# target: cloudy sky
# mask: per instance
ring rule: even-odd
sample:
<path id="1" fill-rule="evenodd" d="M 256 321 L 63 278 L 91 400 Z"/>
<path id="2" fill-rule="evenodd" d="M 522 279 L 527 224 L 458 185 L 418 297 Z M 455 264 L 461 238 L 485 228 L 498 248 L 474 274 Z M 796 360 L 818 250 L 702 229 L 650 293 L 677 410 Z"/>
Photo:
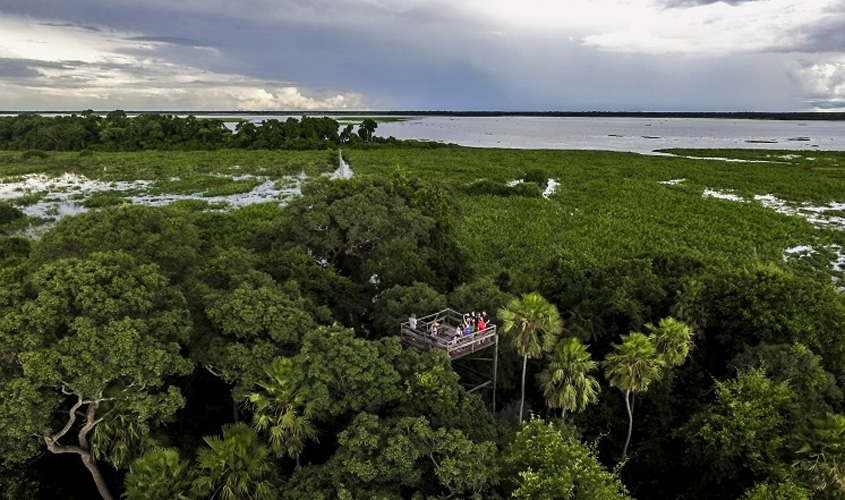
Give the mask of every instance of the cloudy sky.
<path id="1" fill-rule="evenodd" d="M 131 110 L 388 109 L 417 110 L 754 110 L 765 111 L 845 108 L 845 0 L 157 0 L 0 0 L 0 110 L 127 109 Z"/>

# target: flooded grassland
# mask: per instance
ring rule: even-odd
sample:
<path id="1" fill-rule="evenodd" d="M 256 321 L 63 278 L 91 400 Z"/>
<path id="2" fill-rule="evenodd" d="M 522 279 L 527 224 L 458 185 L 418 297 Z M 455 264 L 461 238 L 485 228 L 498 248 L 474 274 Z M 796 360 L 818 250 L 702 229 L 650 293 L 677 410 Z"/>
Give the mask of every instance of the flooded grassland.
<path id="1" fill-rule="evenodd" d="M 472 254 L 481 275 L 494 275 L 507 268 L 516 280 L 540 276 L 543 266 L 555 253 L 575 248 L 605 260 L 664 253 L 681 253 L 714 265 L 744 265 L 750 262 L 770 263 L 841 284 L 845 270 L 845 152 L 795 152 L 731 150 L 671 150 L 672 157 L 609 152 L 454 148 L 431 149 L 378 148 L 343 151 L 349 163 L 340 164 L 337 151 L 297 152 L 248 151 L 107 153 L 51 153 L 42 158 L 23 158 L 21 153 L 0 153 L 0 200 L 13 204 L 29 217 L 11 230 L 36 234 L 61 217 L 124 203 L 163 205 L 189 200 L 209 210 L 234 210 L 253 203 L 286 203 L 308 180 L 328 175 L 348 177 L 354 168 L 355 177 L 396 173 L 433 179 L 450 188 L 460 220 L 461 244 Z M 507 197 L 475 187 L 489 185 L 513 186 L 525 182 L 540 184 L 535 190 L 517 190 Z"/>

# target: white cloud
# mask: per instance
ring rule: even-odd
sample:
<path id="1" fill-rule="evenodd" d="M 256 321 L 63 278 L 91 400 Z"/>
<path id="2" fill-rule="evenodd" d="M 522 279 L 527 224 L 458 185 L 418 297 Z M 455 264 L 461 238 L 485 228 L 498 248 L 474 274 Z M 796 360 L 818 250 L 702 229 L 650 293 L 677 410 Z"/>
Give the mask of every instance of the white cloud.
<path id="1" fill-rule="evenodd" d="M 452 10 L 465 19 L 481 19 L 492 26 L 489 30 L 554 37 L 575 37 L 588 46 L 610 51 L 653 54 L 674 52 L 688 54 L 716 55 L 743 52 L 790 49 L 800 47 L 817 27 L 837 16 L 844 21 L 841 0 L 772 0 L 729 3 L 722 1 L 669 7 L 665 0 L 570 0 L 559 2 L 543 0 L 465 0 L 451 5 L 443 0 L 434 0 L 441 8 Z"/>
<path id="2" fill-rule="evenodd" d="M 46 107 L 64 92 L 71 100 L 63 108 L 95 105 L 75 104 L 95 97 L 108 109 L 109 98 L 125 107 L 301 108 L 383 107 L 429 109 L 798 109 L 807 102 L 842 98 L 838 65 L 845 53 L 845 4 L 840 0 L 563 0 L 252 0 L 242 3 L 219 0 L 110 0 L 65 0 L 53 4 L 0 0 L 0 10 L 29 13 L 30 19 L 0 15 L 0 98 L 25 108 Z M 68 20 L 90 27 L 68 27 Z M 40 66 L 31 60 L 58 61 Z"/>
<path id="3" fill-rule="evenodd" d="M 19 62 L 37 73 L 38 77 L 22 77 L 6 78 L 0 73 L 0 97 L 6 109 L 83 109 L 87 108 L 176 109 L 301 109 L 306 110 L 364 108 L 366 103 L 363 95 L 356 92 L 330 92 L 310 90 L 297 85 L 276 81 L 266 81 L 243 75 L 211 71 L 167 59 L 162 49 L 170 44 L 165 41 L 138 40 L 139 34 L 38 20 L 32 18 L 7 16 L 0 18 L 0 58 Z M 214 55 L 216 48 L 198 47 L 190 49 Z"/>
<path id="4" fill-rule="evenodd" d="M 808 102 L 820 109 L 837 108 L 845 107 L 845 54 L 831 54 L 818 54 L 811 58 L 805 58 L 796 62 L 792 69 L 794 78 L 799 81 L 808 94 Z"/>

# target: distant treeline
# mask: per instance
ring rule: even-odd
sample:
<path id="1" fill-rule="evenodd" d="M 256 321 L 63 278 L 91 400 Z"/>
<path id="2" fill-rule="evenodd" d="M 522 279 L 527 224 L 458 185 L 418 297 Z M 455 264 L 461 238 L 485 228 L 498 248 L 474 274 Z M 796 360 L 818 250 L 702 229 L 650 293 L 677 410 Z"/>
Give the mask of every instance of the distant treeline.
<path id="1" fill-rule="evenodd" d="M 49 117 L 34 114 L 0 117 L 0 149 L 12 150 L 79 151 L 91 149 L 109 151 L 170 150 L 210 150 L 226 148 L 307 150 L 332 148 L 341 145 L 384 143 L 395 144 L 401 142 L 394 138 L 381 138 L 373 135 L 378 123 L 370 118 L 364 118 L 357 128 L 350 123 L 341 129 L 338 121 L 329 117 L 304 116 L 300 119 L 289 117 L 283 121 L 271 117 L 256 124 L 246 120 L 237 122 L 233 131 L 220 119 L 148 113 L 132 117 L 122 110 L 112 111 L 103 116 L 89 110 L 82 113 Z"/>
<path id="2" fill-rule="evenodd" d="M 330 111 L 332 116 L 347 117 L 445 116 L 464 117 L 499 117 L 510 116 L 543 117 L 654 118 L 697 118 L 814 121 L 838 121 L 845 120 L 845 111 L 768 112 L 743 111 L 739 112 L 700 112 L 690 111 L 678 112 L 656 111 L 504 111 L 500 110 L 472 111 L 422 110 L 391 110 L 387 111 Z M 166 113 L 176 115 L 193 115 L 199 117 L 206 115 L 238 117 L 246 115 L 259 116 L 276 116 L 285 117 L 302 113 L 296 110 L 278 111 L 209 111 L 173 110 Z M 35 114 L 63 114 L 68 112 L 62 111 L 36 111 Z M 148 111 L 126 111 L 132 115 L 155 114 Z M 0 111 L 0 114 L 13 114 L 15 111 Z"/>

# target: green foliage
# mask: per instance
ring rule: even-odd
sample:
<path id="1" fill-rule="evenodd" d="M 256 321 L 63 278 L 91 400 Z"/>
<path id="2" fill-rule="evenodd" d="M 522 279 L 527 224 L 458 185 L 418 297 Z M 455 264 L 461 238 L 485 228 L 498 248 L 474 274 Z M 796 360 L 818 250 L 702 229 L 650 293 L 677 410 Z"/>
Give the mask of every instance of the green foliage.
<path id="1" fill-rule="evenodd" d="M 29 379 L 21 378 L 5 378 L 0 388 L 0 407 L 3 417 L 0 421 L 0 452 L 4 458 L 4 462 L 15 463 L 22 463 L 34 456 L 41 450 L 42 443 L 35 434 L 52 423 L 52 412 L 59 407 L 64 398 L 55 392 L 43 389 Z"/>
<path id="2" fill-rule="evenodd" d="M 446 298 L 424 283 L 415 283 L 410 286 L 394 286 L 380 295 L 373 306 L 372 322 L 377 333 L 382 336 L 398 333 L 400 323 L 406 321 L 410 314 L 427 314 L 437 312 L 446 308 Z"/>
<path id="3" fill-rule="evenodd" d="M 7 203 L 0 202 L 0 228 L 3 226 L 23 217 L 24 217 L 24 213 L 18 209 Z"/>
<path id="4" fill-rule="evenodd" d="M 9 317 L 5 332 L 14 331 L 24 352 L 19 355 L 23 372 L 34 381 L 49 386 L 59 386 L 87 398 L 98 398 L 115 383 L 135 394 L 135 386 L 153 388 L 165 384 L 165 378 L 175 373 L 184 373 L 190 370 L 191 364 L 179 355 L 180 343 L 187 340 L 190 322 L 182 295 L 171 286 L 155 265 L 138 263 L 126 253 L 92 253 L 87 259 L 63 259 L 45 265 L 32 277 L 32 285 L 37 294 L 22 305 L 20 313 Z"/>
<path id="5" fill-rule="evenodd" d="M 710 480 L 741 488 L 750 486 L 749 481 L 770 476 L 781 478 L 788 468 L 787 459 L 789 455 L 788 436 L 796 427 L 801 410 L 797 398 L 786 382 L 776 383 L 769 379 L 764 371 L 755 369 L 738 373 L 737 378 L 716 384 L 716 401 L 692 417 L 682 431 L 687 440 L 690 456 L 703 475 Z"/>
<path id="6" fill-rule="evenodd" d="M 93 113 L 76 114 L 47 117 L 31 114 L 24 114 L 14 117 L 0 117 L 0 149 L 31 149 L 22 155 L 22 159 L 43 158 L 44 150 L 91 152 L 90 148 L 111 151 L 164 150 L 212 150 L 224 147 L 276 149 L 324 149 L 340 144 L 337 121 L 328 117 L 314 117 L 304 116 L 298 120 L 292 117 L 283 122 L 276 119 L 263 120 L 259 125 L 246 121 L 238 122 L 234 135 L 221 119 L 199 118 L 192 115 L 181 117 L 167 114 L 145 113 L 131 118 L 122 110 L 113 110 L 104 118 Z M 374 120 L 368 118 L 362 123 L 361 136 L 368 142 L 375 140 L 373 133 L 377 126 Z"/>
<path id="7" fill-rule="evenodd" d="M 295 373 L 296 369 L 293 360 L 286 358 L 275 358 L 265 369 L 266 377 L 258 382 L 259 391 L 249 393 L 248 400 L 253 410 L 253 425 L 259 432 L 266 433 L 272 450 L 278 456 L 286 455 L 297 459 L 303 450 L 308 440 L 316 440 L 317 432 L 313 422 L 318 416 L 313 403 L 309 401 Z"/>
<path id="8" fill-rule="evenodd" d="M 319 327 L 305 334 L 302 349 L 295 359 L 303 388 L 313 405 L 314 411 L 331 416 L 336 416 L 364 411 L 377 412 L 380 408 L 401 399 L 400 378 L 392 363 L 394 358 L 402 351 L 397 338 L 388 338 L 377 341 L 369 341 L 356 338 L 351 330 L 333 326 L 329 327 Z"/>
<path id="9" fill-rule="evenodd" d="M 837 155 L 813 154 L 815 161 L 798 160 L 767 164 L 744 164 L 605 152 L 563 151 L 516 151 L 469 148 L 446 148 L 429 151 L 407 150 L 349 150 L 349 159 L 357 174 L 384 174 L 399 164 L 425 178 L 437 178 L 459 187 L 483 178 L 501 184 L 524 175 L 527 166 L 548 172 L 548 176 L 565 180 L 551 199 L 512 197 L 505 202 L 498 196 L 470 196 L 456 199 L 466 214 L 459 234 L 481 275 L 493 275 L 507 268 L 514 276 L 525 275 L 536 280 L 543 272 L 544 265 L 563 247 L 578 255 L 593 255 L 600 261 L 626 259 L 659 251 L 666 255 L 690 255 L 713 265 L 740 265 L 756 259 L 784 266 L 782 250 L 797 243 L 825 240 L 843 241 L 843 236 L 827 228 L 819 232 L 803 219 L 778 214 L 755 203 L 740 203 L 701 197 L 703 189 L 732 189 L 745 196 L 770 194 L 798 203 L 805 201 L 838 201 L 845 188 Z M 687 181 L 677 185 L 662 185 L 657 182 L 685 177 Z M 829 262 L 818 262 L 813 267 L 829 275 Z M 641 327 L 643 323 L 621 327 L 620 333 Z M 539 290 L 556 302 L 544 289 Z"/>
<path id="10" fill-rule="evenodd" d="M 654 343 L 644 334 L 637 332 L 633 332 L 628 335 L 622 335 L 622 344 L 613 344 L 613 350 L 604 360 L 605 375 L 611 386 L 616 387 L 624 392 L 645 392 L 653 382 L 659 379 L 665 365 L 663 360 L 659 357 Z"/>
<path id="11" fill-rule="evenodd" d="M 27 150 L 21 154 L 21 159 L 25 161 L 32 159 L 44 159 L 48 156 L 46 152 L 38 150 Z"/>
<path id="12" fill-rule="evenodd" d="M 444 428 L 433 428 L 425 417 L 412 417 L 383 421 L 373 415 L 361 412 L 348 429 L 338 434 L 339 448 L 332 460 L 338 464 L 333 481 L 339 495 L 351 494 L 353 498 L 361 498 L 365 492 L 398 495 L 402 488 L 411 488 L 424 494 L 442 496 L 463 496 L 481 495 L 497 482 L 497 469 L 495 463 L 496 448 L 492 442 L 472 442 L 461 431 Z"/>
<path id="13" fill-rule="evenodd" d="M 4 261 L 10 261 L 25 257 L 28 257 L 31 247 L 30 241 L 27 239 L 15 237 L 0 237 L 0 266 L 5 267 L 12 267 L 5 264 Z"/>
<path id="14" fill-rule="evenodd" d="M 265 274 L 250 269 L 240 275 L 234 274 L 232 282 L 222 289 L 211 289 L 204 295 L 205 313 L 216 335 L 200 339 L 203 345 L 197 347 L 197 354 L 206 366 L 213 367 L 215 373 L 228 382 L 235 384 L 235 399 L 241 399 L 250 388 L 263 374 L 263 366 L 270 363 L 274 357 L 293 353 L 299 345 L 304 334 L 315 327 L 314 321 L 305 309 L 306 305 L 294 281 L 279 285 Z M 223 261 L 232 263 L 231 259 Z"/>
<path id="15" fill-rule="evenodd" d="M 272 276 L 278 282 L 293 281 L 298 284 L 308 304 L 308 309 L 317 321 L 328 323 L 333 319 L 351 327 L 367 305 L 363 304 L 366 297 L 360 287 L 346 277 L 340 275 L 333 266 L 323 266 L 315 259 L 300 248 L 270 250 L 262 255 L 259 267 Z"/>
<path id="16" fill-rule="evenodd" d="M 626 457 L 632 434 L 633 418 L 633 405 L 629 395 L 647 391 L 650 385 L 661 377 L 665 366 L 665 360 L 658 352 L 652 339 L 639 332 L 633 332 L 628 335 L 622 335 L 622 344 L 613 344 L 612 352 L 607 355 L 603 363 L 605 370 L 605 376 L 611 386 L 616 387 L 622 391 L 624 395 L 629 421 L 627 437 L 622 453 L 623 461 Z"/>
<path id="17" fill-rule="evenodd" d="M 471 282 L 462 284 L 456 288 L 448 297 L 448 302 L 451 308 L 457 311 L 463 312 L 478 311 L 489 311 L 490 314 L 494 314 L 514 298 L 509 293 L 502 291 L 493 279 L 489 278 L 479 278 Z"/>
<path id="18" fill-rule="evenodd" d="M 212 436 L 204 438 L 207 446 L 197 453 L 197 477 L 193 480 L 192 490 L 194 494 L 203 497 L 219 498 L 223 500 L 271 500 L 277 497 L 278 481 L 270 451 L 259 438 L 255 431 L 243 423 L 237 423 L 223 428 L 223 437 Z"/>
<path id="19" fill-rule="evenodd" d="M 561 310 L 568 329 L 585 341 L 614 336 L 632 330 L 637 330 L 660 310 L 661 303 L 667 295 L 667 290 L 659 276 L 654 272 L 652 260 L 646 258 L 618 259 L 603 264 L 590 254 L 578 254 L 568 251 L 560 253 L 550 260 L 543 274 L 540 288 Z"/>
<path id="20" fill-rule="evenodd" d="M 91 443 L 91 451 L 95 459 L 107 461 L 117 469 L 123 469 L 148 450 L 153 448 L 157 445 L 156 436 L 151 430 L 148 422 L 136 419 L 136 414 L 125 412 L 123 413 L 112 413 L 104 417 L 102 421 L 94 428 Z M 173 403 L 178 407 L 182 406 L 183 401 L 178 393 L 173 392 Z"/>
<path id="21" fill-rule="evenodd" d="M 816 490 L 828 491 L 839 496 L 845 494 L 845 415 L 829 413 L 822 418 L 811 419 L 809 423 L 799 434 L 795 440 L 798 444 L 796 466 L 810 475 L 811 483 Z"/>
<path id="22" fill-rule="evenodd" d="M 742 498 L 745 500 L 809 500 L 813 498 L 811 492 L 789 479 L 787 479 L 782 482 L 768 481 L 758 484 L 744 494 Z"/>
<path id="23" fill-rule="evenodd" d="M 506 307 L 499 310 L 498 315 L 502 323 L 502 331 L 509 336 L 514 350 L 523 357 L 523 362 L 519 422 L 522 423 L 524 413 L 525 383 L 528 359 L 538 357 L 543 353 L 552 349 L 558 336 L 563 329 L 557 309 L 538 293 L 534 292 L 512 300 Z"/>
<path id="24" fill-rule="evenodd" d="M 533 417 L 518 433 L 515 440 L 504 452 L 503 476 L 512 493 L 512 497 L 541 500 L 560 499 L 589 499 L 604 500 L 629 498 L 623 484 L 599 463 L 590 449 L 574 438 L 571 428 L 560 429 Z"/>
<path id="25" fill-rule="evenodd" d="M 678 366 L 684 363 L 689 355 L 693 347 L 693 331 L 688 325 L 671 317 L 667 317 L 660 320 L 657 327 L 651 324 L 646 324 L 646 329 L 655 346 L 656 351 L 663 360 L 663 363 L 668 367 Z"/>
<path id="26" fill-rule="evenodd" d="M 32 295 L 0 321 L 0 337 L 10 338 L 3 355 L 17 354 L 8 369 L 16 375 L 3 383 L 3 401 L 17 404 L 7 412 L 0 429 L 2 448 L 15 444 L 17 458 L 24 458 L 34 450 L 32 443 L 44 444 L 51 453 L 76 453 L 89 470 L 104 498 L 108 493 L 92 454 L 102 456 L 118 466 L 123 465 L 140 433 L 127 429 L 96 434 L 97 425 L 113 425 L 112 414 L 132 415 L 128 422 L 141 422 L 141 433 L 147 423 L 158 423 L 172 416 L 185 402 L 178 388 L 171 385 L 173 377 L 190 372 L 193 364 L 181 356 L 181 350 L 190 330 L 190 319 L 183 296 L 171 286 L 154 264 L 139 264 L 125 252 L 93 253 L 86 259 L 62 259 L 46 264 L 31 277 Z M 66 436 L 72 430 L 77 442 L 68 444 Z M 95 440 L 89 443 L 93 429 Z"/>
<path id="27" fill-rule="evenodd" d="M 561 409 L 562 413 L 581 411 L 589 405 L 597 401 L 600 388 L 598 381 L 588 373 L 597 368 L 597 363 L 592 360 L 584 345 L 576 337 L 570 337 L 559 342 L 552 353 L 550 363 L 538 376 L 548 407 Z"/>
<path id="28" fill-rule="evenodd" d="M 536 198 L 542 197 L 543 192 L 543 188 L 537 184 L 533 182 L 521 182 L 512 187 L 511 190 L 514 196 L 517 196 L 529 198 L 531 197 Z"/>
<path id="29" fill-rule="evenodd" d="M 130 252 L 140 263 L 156 263 L 166 275 L 172 279 L 184 277 L 186 273 L 197 261 L 200 242 L 196 229 L 183 217 L 171 210 L 137 205 L 123 205 L 119 207 L 111 207 L 98 212 L 89 212 L 75 217 L 62 219 L 33 245 L 32 260 L 37 265 L 57 259 L 72 257 L 86 257 L 92 253 L 115 250 Z"/>
<path id="30" fill-rule="evenodd" d="M 334 265 L 342 275 L 349 277 L 361 285 L 368 284 L 382 291 L 396 284 L 409 285 L 415 281 L 425 281 L 439 290 L 445 290 L 449 284 L 466 277 L 465 253 L 457 246 L 454 222 L 455 210 L 445 190 L 429 182 L 404 176 L 400 171 L 386 178 L 357 177 L 342 181 L 314 181 L 303 186 L 303 196 L 292 201 L 287 209 L 290 217 L 284 227 L 287 240 L 303 247 L 318 261 Z"/>
<path id="31" fill-rule="evenodd" d="M 705 282 L 705 289 L 699 294 L 698 303 L 704 312 L 703 335 L 707 340 L 708 355 L 712 360 L 719 356 L 729 359 L 741 351 L 743 344 L 755 345 L 760 342 L 775 344 L 801 343 L 822 357 L 825 369 L 838 376 L 845 373 L 845 338 L 840 333 L 845 330 L 845 304 L 840 293 L 828 284 L 801 278 L 772 266 L 764 266 L 741 271 L 723 271 L 710 276 Z"/>
<path id="32" fill-rule="evenodd" d="M 513 299 L 506 307 L 499 310 L 498 315 L 502 323 L 502 329 L 505 334 L 510 336 L 514 348 L 520 355 L 531 358 L 536 358 L 553 347 L 558 335 L 563 330 L 557 308 L 536 292 L 524 295 L 519 299 Z"/>
<path id="33" fill-rule="evenodd" d="M 12 464 L 4 460 L 0 460 L 0 477 L 2 477 L 0 484 L 0 499 L 7 500 L 17 500 L 23 498 L 38 498 L 39 483 L 32 478 L 30 467 L 18 464 Z"/>
<path id="34" fill-rule="evenodd" d="M 543 189 L 545 189 L 547 185 L 549 176 L 547 172 L 542 169 L 535 168 L 527 171 L 523 178 L 525 182 L 535 183 Z"/>
<path id="35" fill-rule="evenodd" d="M 479 179 L 463 187 L 461 191 L 470 196 L 475 196 L 484 195 L 502 197 L 515 197 L 538 198 L 542 197 L 544 188 L 537 182 L 520 182 L 512 186 L 499 182 L 488 179 Z M 542 185 L 546 184 L 547 180 L 543 178 Z"/>
<path id="36" fill-rule="evenodd" d="M 459 430 L 475 441 L 493 440 L 497 439 L 497 430 L 487 405 L 475 394 L 467 394 L 465 389 L 460 385 L 458 374 L 453 370 L 447 357 L 414 349 L 404 349 L 394 362 L 403 384 L 403 395 L 398 405 L 389 413 L 393 416 L 404 417 L 425 416 L 432 426 Z"/>
<path id="37" fill-rule="evenodd" d="M 588 350 L 600 358 L 623 349 L 610 346 L 620 334 L 643 331 L 667 366 L 636 402 L 639 441 L 624 467 L 625 484 L 641 498 L 837 498 L 840 435 L 833 415 L 841 414 L 845 316 L 841 294 L 829 285 L 836 244 L 845 248 L 845 234 L 778 213 L 751 200 L 754 194 L 773 194 L 791 203 L 840 201 L 845 183 L 842 153 L 820 152 L 785 160 L 776 152 L 740 154 L 783 163 L 749 164 L 596 152 L 519 151 L 390 146 L 346 134 L 344 154 L 356 170 L 352 181 L 316 181 L 288 208 L 272 202 L 226 211 L 202 202 L 181 202 L 167 209 L 118 205 L 60 223 L 38 240 L 0 238 L 0 445 L 3 494 L 30 497 L 29 478 L 41 480 L 41 495 L 74 494 L 51 479 L 52 460 L 31 461 L 48 439 L 60 452 L 77 445 L 82 431 L 93 460 L 124 468 L 161 442 L 192 450 L 200 438 L 234 419 L 266 418 L 256 441 L 274 472 L 280 463 L 268 455 L 297 456 L 316 463 L 296 467 L 281 498 L 498 498 L 519 491 L 522 496 L 550 498 L 584 470 L 558 459 L 583 455 L 559 453 L 556 436 L 525 446 L 526 467 L 512 465 L 499 489 L 493 441 L 504 447 L 513 431 L 494 419 L 478 393 L 467 394 L 446 357 L 401 348 L 395 338 L 372 341 L 354 336 L 390 334 L 407 316 L 441 309 L 445 293 L 453 309 L 498 311 L 518 293 L 537 289 L 557 307 L 569 334 L 593 341 Z M 182 192 L 241 191 L 255 183 L 235 179 L 244 173 L 278 180 L 304 171 L 309 177 L 335 169 L 338 151 L 283 152 L 252 149 L 181 152 L 148 149 L 218 148 L 219 126 L 195 117 L 183 119 L 184 130 L 159 117 L 137 120 L 117 111 L 104 118 L 87 113 L 66 123 L 21 119 L 40 131 L 0 156 L 4 176 L 71 171 L 99 180 L 164 179 L 156 188 Z M 335 141 L 328 122 L 267 119 L 263 125 L 238 124 L 237 148 L 321 147 Z M 601 436 L 622 426 L 622 410 L 604 399 L 567 419 L 610 460 L 618 443 Z M 183 487 L 195 477 L 175 471 L 187 461 L 158 460 L 163 497 L 194 496 Z M 499 357 L 499 399 L 513 398 L 518 359 L 507 349 Z M 542 183 L 550 177 L 566 180 L 548 200 L 531 181 L 507 189 L 506 182 L 519 178 Z M 536 358 L 529 370 L 551 376 L 563 368 L 555 354 Z M 661 324 L 670 315 L 694 329 L 696 344 L 691 361 L 667 370 L 688 357 L 686 327 Z M 744 203 L 701 197 L 703 188 L 729 190 L 750 200 Z M 290 362 L 284 377 L 270 377 L 262 368 L 279 355 Z M 232 408 L 249 392 L 263 395 L 266 408 Z M 313 407 L 320 442 L 300 437 Z M 784 248 L 813 244 L 816 254 L 784 258 Z M 508 190 L 509 198 L 463 190 L 473 185 Z M 29 220 L 14 213 L 6 232 L 22 231 Z M 117 195 L 102 194 L 88 204 L 114 204 Z M 26 148 L 51 152 L 20 161 Z M 86 155 L 54 151 L 84 144 Z M 34 202 L 46 195 L 38 191 L 15 202 Z M 221 377 L 196 369 L 185 358 L 197 361 Z M 63 390 L 98 391 L 82 399 Z M 659 185 L 658 180 L 687 178 L 678 185 Z M 146 149 L 143 153 L 109 153 L 102 150 Z M 532 387 L 528 397 L 540 402 L 540 387 Z M 765 369 L 766 383 L 747 374 Z M 632 426 L 634 400 L 626 397 Z M 176 140 L 174 129 L 192 133 Z M 531 460 L 553 463 L 544 470 Z"/>
<path id="38" fill-rule="evenodd" d="M 732 361 L 730 365 L 738 371 L 746 371 L 750 369 L 760 369 L 765 371 L 770 380 L 777 383 L 786 382 L 809 412 L 821 415 L 831 411 L 835 407 L 839 407 L 842 401 L 843 393 L 836 383 L 835 377 L 823 368 L 822 359 L 802 344 L 780 344 L 772 345 L 764 342 L 752 347 L 747 346 Z"/>
<path id="39" fill-rule="evenodd" d="M 194 472 L 189 462 L 181 458 L 177 450 L 170 448 L 153 448 L 134 461 L 131 465 L 125 479 L 125 497 L 129 500 L 186 500 L 190 498 L 189 494 L 194 477 Z"/>

